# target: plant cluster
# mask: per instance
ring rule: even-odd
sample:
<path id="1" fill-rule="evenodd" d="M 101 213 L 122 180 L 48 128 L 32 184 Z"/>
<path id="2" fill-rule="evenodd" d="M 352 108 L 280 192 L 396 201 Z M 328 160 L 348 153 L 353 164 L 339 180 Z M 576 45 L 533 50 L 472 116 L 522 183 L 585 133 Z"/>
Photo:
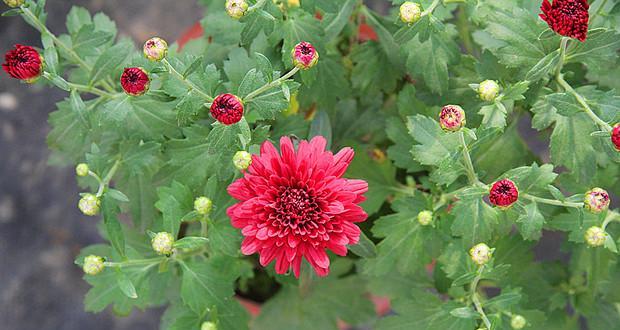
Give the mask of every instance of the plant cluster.
<path id="1" fill-rule="evenodd" d="M 335 329 L 340 325 L 370 324 L 377 329 L 582 329 L 619 329 L 618 248 L 620 213 L 612 208 L 612 196 L 620 194 L 620 94 L 620 2 L 604 0 L 521 0 L 507 1 L 473 0 L 392 1 L 390 13 L 381 16 L 358 0 L 200 0 L 207 9 L 201 24 L 204 35 L 181 45 L 153 36 L 137 51 L 132 40 L 118 38 L 115 24 L 105 15 L 74 6 L 66 18 L 67 34 L 56 35 L 46 27 L 45 0 L 3 0 L 11 8 L 3 16 L 20 16 L 41 33 L 41 47 L 18 45 L 6 53 L 3 69 L 14 79 L 58 87 L 69 94 L 50 116 L 49 142 L 55 164 L 74 164 L 79 185 L 85 190 L 76 204 L 85 215 L 101 218 L 97 225 L 106 243 L 85 247 L 76 259 L 92 287 L 85 298 L 86 311 L 99 312 L 109 306 L 120 316 L 137 309 L 167 305 L 160 329 Z M 370 296 L 389 296 L 394 314 L 386 317 L 376 316 Z M 241 296 L 263 303 L 260 314 L 252 319 L 239 301 Z M 560 241 L 541 255 L 538 243 Z"/>

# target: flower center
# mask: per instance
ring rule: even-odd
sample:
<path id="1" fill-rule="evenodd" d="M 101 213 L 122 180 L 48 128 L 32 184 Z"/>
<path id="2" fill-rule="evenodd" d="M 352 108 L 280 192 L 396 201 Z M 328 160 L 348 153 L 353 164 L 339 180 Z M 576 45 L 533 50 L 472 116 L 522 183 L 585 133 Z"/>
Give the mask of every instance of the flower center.
<path id="1" fill-rule="evenodd" d="M 319 218 L 320 210 L 315 198 L 309 192 L 302 188 L 286 187 L 280 189 L 280 193 L 275 202 L 275 210 L 274 214 L 276 222 L 279 222 L 283 226 L 289 227 L 293 229 L 300 227 L 302 228 L 308 226 L 316 228 L 317 226 L 316 220 Z"/>
<path id="2" fill-rule="evenodd" d="M 312 51 L 308 46 L 302 45 L 300 49 L 300 50 L 303 55 L 311 55 L 312 53 Z"/>
<path id="3" fill-rule="evenodd" d="M 512 195 L 512 188 L 510 185 L 506 184 L 502 184 L 498 187 L 497 192 L 500 194 L 508 196 Z"/>

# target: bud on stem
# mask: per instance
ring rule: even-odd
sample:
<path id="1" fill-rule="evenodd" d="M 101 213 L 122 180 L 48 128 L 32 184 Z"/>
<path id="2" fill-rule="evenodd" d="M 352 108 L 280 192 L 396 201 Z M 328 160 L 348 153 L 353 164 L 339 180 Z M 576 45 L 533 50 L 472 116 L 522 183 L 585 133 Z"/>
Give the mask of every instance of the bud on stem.
<path id="1" fill-rule="evenodd" d="M 239 170 L 245 170 L 250 166 L 252 161 L 252 157 L 251 154 L 245 151 L 240 151 L 236 152 L 233 158 L 233 163 L 235 167 Z"/>
<path id="2" fill-rule="evenodd" d="M 406 1 L 400 6 L 399 11 L 399 16 L 402 22 L 412 25 L 418 21 L 421 17 L 422 11 L 421 5 L 417 3 Z"/>
<path id="3" fill-rule="evenodd" d="M 169 255 L 172 253 L 174 242 L 174 238 L 171 233 L 165 232 L 158 232 L 152 239 L 151 244 L 153 249 L 157 254 L 162 255 Z"/>
<path id="4" fill-rule="evenodd" d="M 88 216 L 94 216 L 99 213 L 101 201 L 96 195 L 90 193 L 86 193 L 81 198 L 78 203 L 78 207 L 82 213 Z"/>
<path id="5" fill-rule="evenodd" d="M 102 257 L 94 255 L 90 255 L 86 257 L 85 256 L 83 263 L 83 268 L 82 266 L 84 273 L 85 273 L 89 275 L 96 275 L 103 271 L 104 267 L 104 260 Z"/>
<path id="6" fill-rule="evenodd" d="M 212 199 L 202 196 L 197 198 L 196 198 L 194 202 L 194 209 L 198 214 L 203 215 L 207 215 L 211 212 L 213 204 L 211 200 Z"/>
<path id="7" fill-rule="evenodd" d="M 476 264 L 480 266 L 484 265 L 489 262 L 492 256 L 493 250 L 489 246 L 484 243 L 479 243 L 470 249 L 469 253 L 472 261 Z"/>

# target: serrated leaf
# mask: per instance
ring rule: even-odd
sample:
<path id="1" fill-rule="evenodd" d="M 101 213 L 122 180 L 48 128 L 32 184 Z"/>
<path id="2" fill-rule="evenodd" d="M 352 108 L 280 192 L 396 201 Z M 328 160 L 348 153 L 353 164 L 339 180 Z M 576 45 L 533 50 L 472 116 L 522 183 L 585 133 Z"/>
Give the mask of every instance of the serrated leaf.
<path id="1" fill-rule="evenodd" d="M 578 104 L 574 96 L 566 93 L 555 93 L 546 96 L 546 100 L 549 104 L 555 108 L 558 113 L 564 116 L 571 116 L 578 113 L 583 112 L 582 106 Z"/>
<path id="2" fill-rule="evenodd" d="M 460 143 L 458 139 L 458 134 L 447 134 L 441 129 L 436 121 L 424 116 L 418 115 L 408 117 L 407 125 L 410 133 L 413 137 L 420 145 L 413 146 L 412 153 L 416 160 L 425 165 L 436 165 L 440 164 L 442 160 L 449 156 L 459 148 Z"/>
<path id="3" fill-rule="evenodd" d="M 524 239 L 529 240 L 538 240 L 542 235 L 542 230 L 544 223 L 544 216 L 540 212 L 538 208 L 537 203 L 533 202 L 528 204 L 524 208 L 526 213 L 521 213 L 517 221 L 518 226 L 521 233 Z"/>
<path id="4" fill-rule="evenodd" d="M 352 252 L 361 257 L 366 258 L 373 258 L 377 256 L 377 250 L 375 244 L 361 231 L 359 241 L 357 244 L 348 245 L 348 249 Z"/>
<path id="5" fill-rule="evenodd" d="M 93 67 L 89 80 L 91 84 L 98 82 L 111 73 L 120 68 L 129 55 L 133 50 L 133 46 L 125 42 L 121 42 L 116 45 L 105 50 L 97 59 Z"/>
<path id="6" fill-rule="evenodd" d="M 186 186 L 174 180 L 169 187 L 160 187 L 157 189 L 157 193 L 159 200 L 154 204 L 163 214 L 163 228 L 167 233 L 171 233 L 176 238 L 183 216 L 193 209 L 193 205 L 194 197 L 190 189 Z"/>
<path id="7" fill-rule="evenodd" d="M 175 241 L 174 246 L 176 248 L 193 250 L 201 247 L 207 244 L 209 240 L 207 238 L 203 237 L 198 237 L 186 236 L 188 237 L 183 237 L 182 239 Z"/>
<path id="8" fill-rule="evenodd" d="M 104 194 L 101 200 L 101 210 L 106 231 L 107 238 L 120 256 L 124 258 L 126 256 L 125 249 L 125 237 L 123 229 L 117 217 L 120 211 L 118 206 L 113 198 Z"/>
<path id="9" fill-rule="evenodd" d="M 121 268 L 117 268 L 115 269 L 116 279 L 119 287 L 122 292 L 128 297 L 132 299 L 134 299 L 138 298 L 138 296 L 135 288 L 133 284 L 129 278 L 119 269 Z"/>
<path id="10" fill-rule="evenodd" d="M 452 212 L 456 216 L 451 228 L 452 234 L 456 236 L 462 236 L 466 245 L 473 246 L 478 243 L 488 241 L 495 231 L 498 224 L 498 215 L 496 210 L 484 202 L 482 198 L 473 198 L 460 200 L 455 203 Z"/>

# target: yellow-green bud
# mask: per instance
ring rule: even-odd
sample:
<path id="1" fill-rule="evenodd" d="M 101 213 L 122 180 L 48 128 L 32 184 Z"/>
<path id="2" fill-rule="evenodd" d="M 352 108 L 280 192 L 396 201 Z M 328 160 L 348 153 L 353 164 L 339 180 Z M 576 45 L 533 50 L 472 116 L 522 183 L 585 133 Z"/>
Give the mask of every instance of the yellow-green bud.
<path id="1" fill-rule="evenodd" d="M 87 193 L 82 196 L 78 203 L 78 207 L 82 213 L 88 216 L 93 216 L 98 214 L 100 209 L 100 205 L 101 201 L 97 196 L 93 194 Z"/>
<path id="2" fill-rule="evenodd" d="M 89 168 L 87 164 L 85 163 L 81 163 L 77 165 L 75 169 L 76 173 L 76 175 L 82 177 L 87 176 L 89 172 Z"/>
<path id="3" fill-rule="evenodd" d="M 479 243 L 470 249 L 469 253 L 472 261 L 480 266 L 485 265 L 491 258 L 493 252 L 489 246 L 484 243 Z"/>
<path id="4" fill-rule="evenodd" d="M 584 207 L 589 211 L 596 214 L 600 213 L 607 210 L 610 204 L 610 198 L 608 193 L 603 189 L 596 187 L 587 192 L 586 193 L 584 199 Z"/>
<path id="5" fill-rule="evenodd" d="M 420 224 L 420 225 L 425 226 L 430 225 L 433 219 L 433 214 L 432 212 L 428 210 L 424 210 L 424 211 L 419 212 L 417 216 L 417 219 Z"/>
<path id="6" fill-rule="evenodd" d="M 213 205 L 212 201 L 208 198 L 203 196 L 196 198 L 194 202 L 194 209 L 198 214 L 203 215 L 207 215 L 211 212 Z"/>
<path id="7" fill-rule="evenodd" d="M 486 80 L 482 82 L 481 82 L 478 87 L 478 95 L 483 101 L 494 102 L 499 93 L 500 87 L 496 81 L 492 80 Z"/>
<path id="8" fill-rule="evenodd" d="M 584 237 L 587 244 L 592 247 L 596 247 L 604 245 L 605 242 L 608 234 L 603 230 L 603 228 L 596 226 L 592 226 L 586 230 Z"/>
<path id="9" fill-rule="evenodd" d="M 248 7 L 248 3 L 244 0 L 227 0 L 225 4 L 225 7 L 227 12 L 229 16 L 235 19 L 239 19 L 244 16 L 247 11 Z"/>
<path id="10" fill-rule="evenodd" d="M 84 273 L 88 274 L 89 275 L 96 275 L 103 271 L 104 267 L 104 260 L 102 257 L 94 255 L 89 255 L 84 258 L 83 265 L 82 270 L 83 268 Z"/>
<path id="11" fill-rule="evenodd" d="M 420 4 L 408 1 L 402 4 L 399 9 L 399 14 L 401 21 L 410 25 L 415 23 L 421 18 L 422 10 Z"/>
<path id="12" fill-rule="evenodd" d="M 158 37 L 153 37 L 146 41 L 143 47 L 143 53 L 146 58 L 151 61 L 160 61 L 166 57 L 168 50 L 168 46 L 167 42 L 163 39 Z"/>
<path id="13" fill-rule="evenodd" d="M 174 238 L 171 233 L 165 232 L 158 232 L 152 239 L 151 244 L 153 249 L 157 254 L 162 255 L 169 255 L 172 253 L 174 242 Z"/>
<path id="14" fill-rule="evenodd" d="M 217 325 L 215 323 L 208 321 L 202 323 L 201 328 L 200 330 L 217 330 Z"/>
<path id="15" fill-rule="evenodd" d="M 522 329 L 527 325 L 527 321 L 526 320 L 523 316 L 514 314 L 511 319 L 511 327 L 514 329 Z"/>
<path id="16" fill-rule="evenodd" d="M 25 0 L 4 0 L 4 3 L 8 6 L 13 8 L 18 7 L 24 4 L 25 2 Z"/>
<path id="17" fill-rule="evenodd" d="M 236 152 L 233 158 L 233 163 L 235 167 L 239 170 L 245 170 L 250 166 L 252 161 L 252 157 L 251 154 L 245 151 L 240 151 Z"/>

